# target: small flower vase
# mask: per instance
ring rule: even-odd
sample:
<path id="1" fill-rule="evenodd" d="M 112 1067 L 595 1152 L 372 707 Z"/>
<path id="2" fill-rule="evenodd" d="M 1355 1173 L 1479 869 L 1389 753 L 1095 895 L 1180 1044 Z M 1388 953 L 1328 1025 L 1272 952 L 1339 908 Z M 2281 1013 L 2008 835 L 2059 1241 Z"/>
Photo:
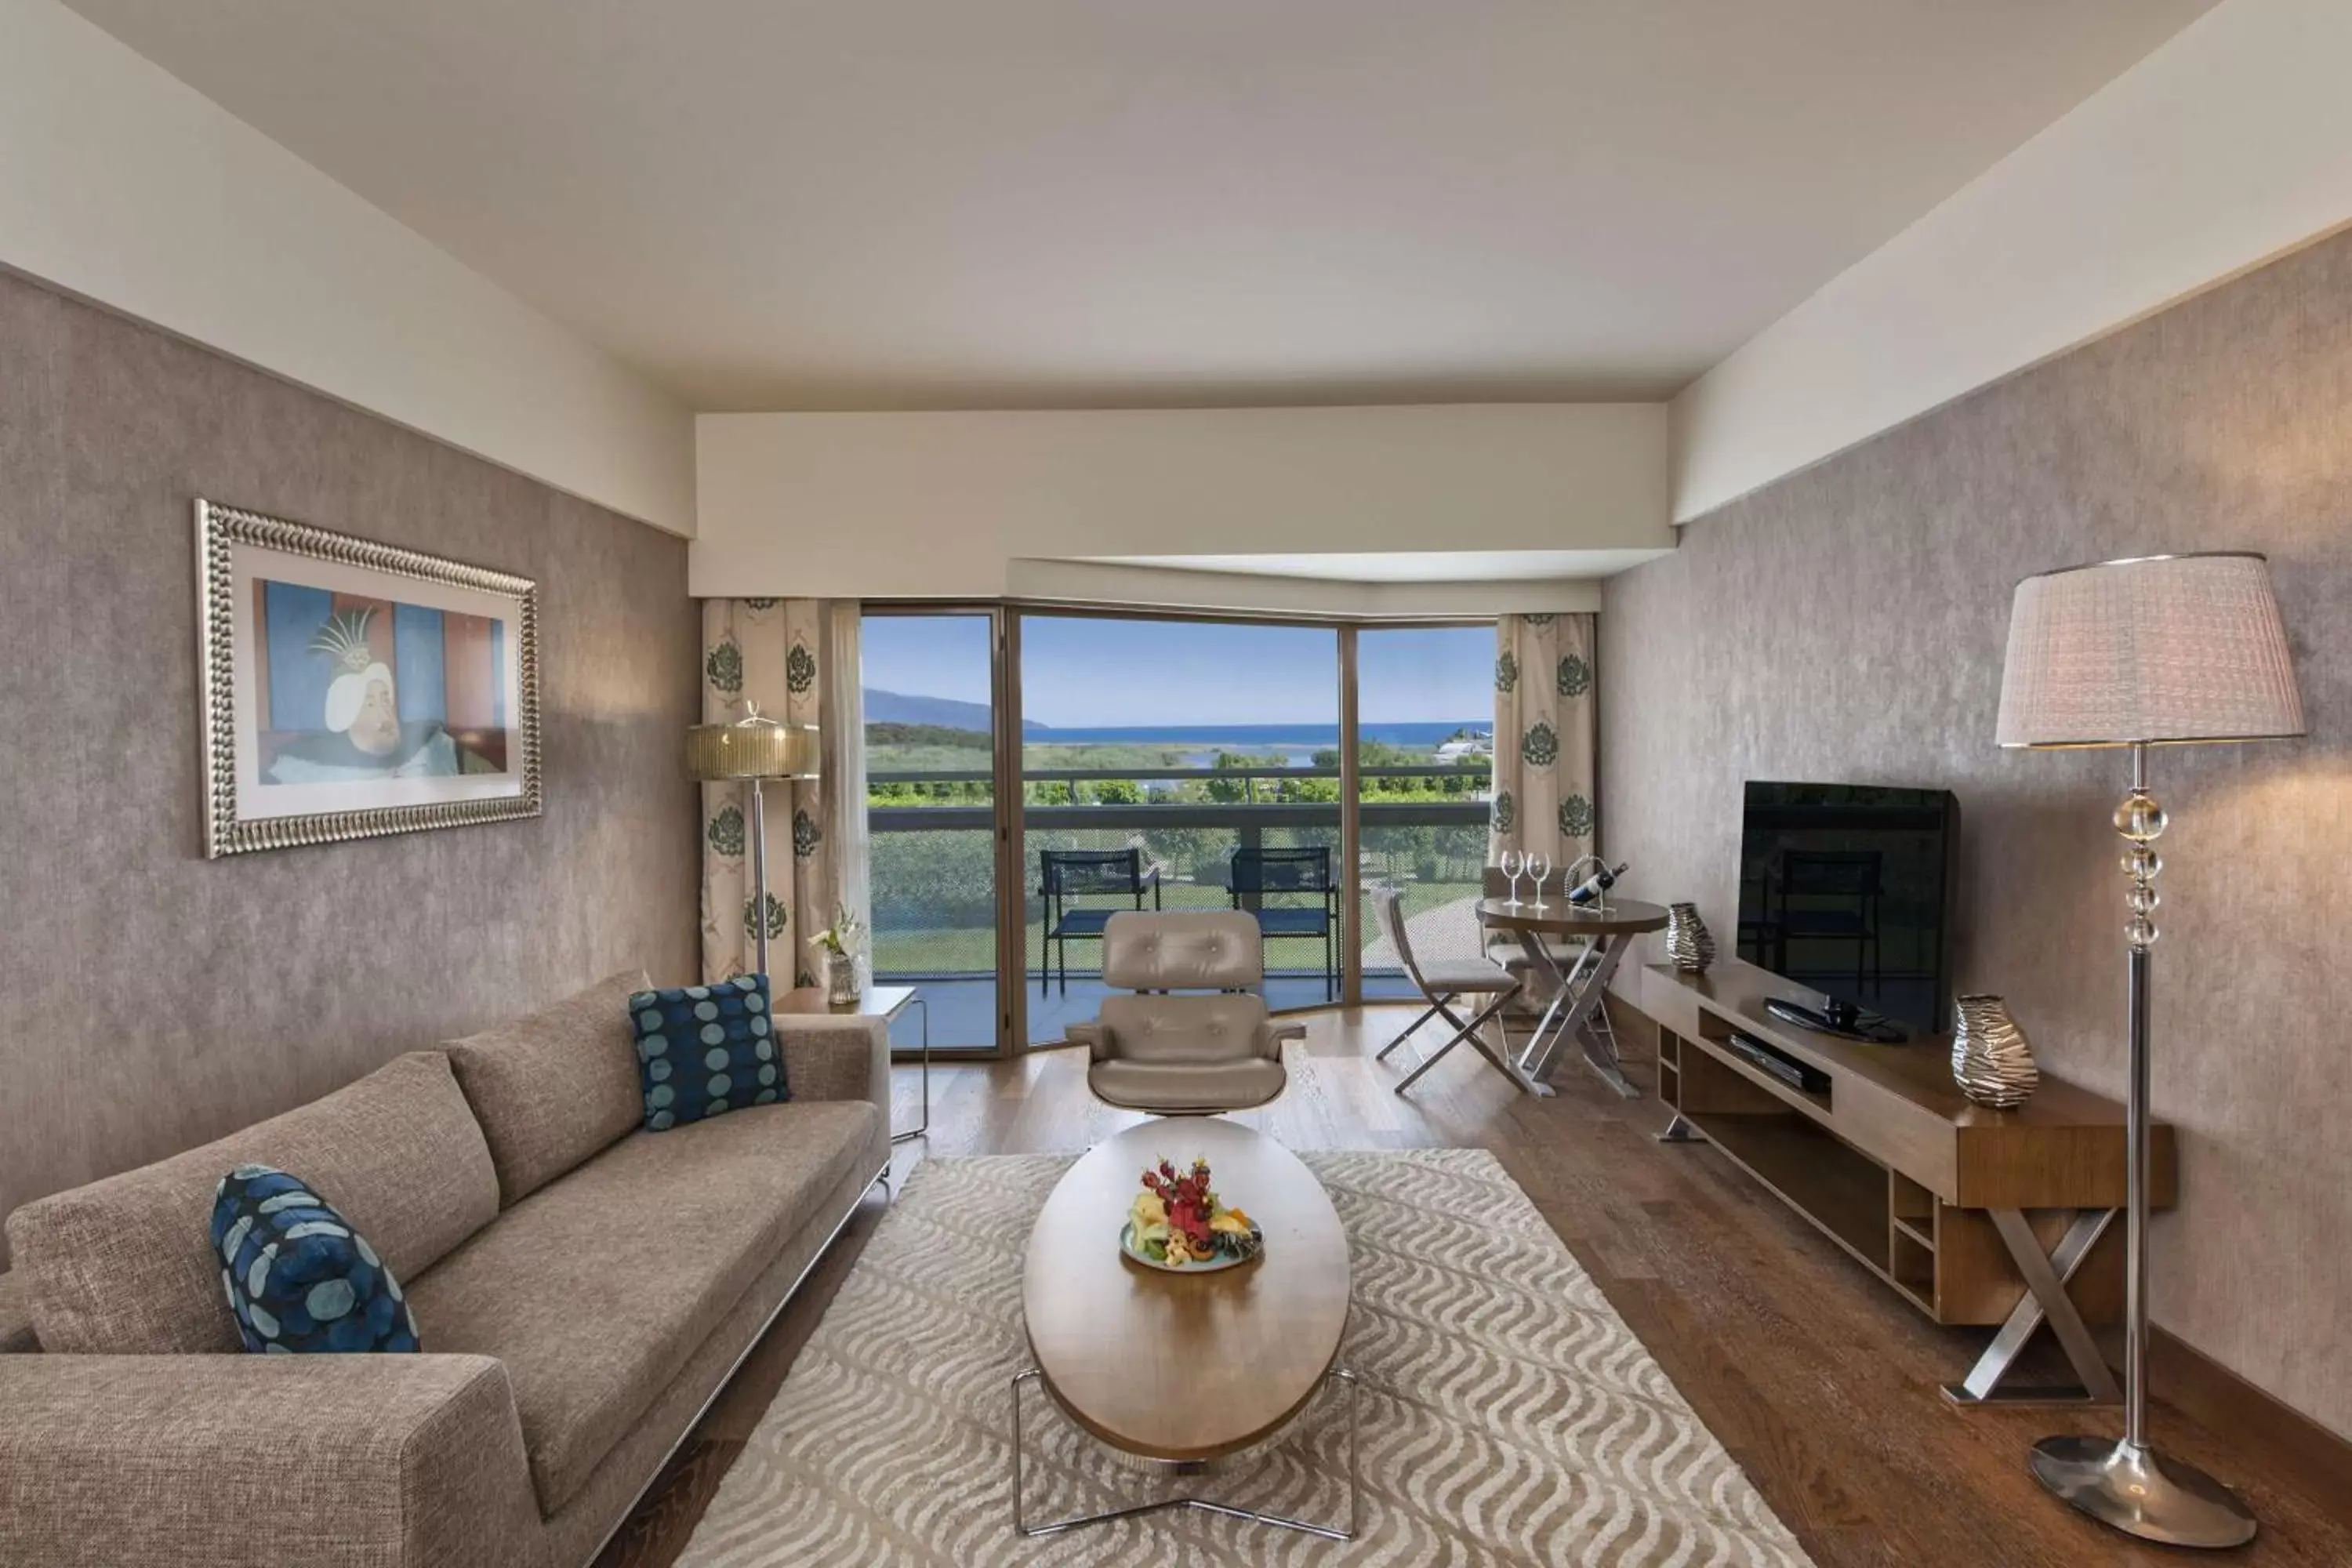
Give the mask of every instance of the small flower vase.
<path id="1" fill-rule="evenodd" d="M 1981 994 L 1957 996 L 1951 1067 L 1957 1085 L 1970 1100 L 1997 1109 L 2012 1109 L 2024 1103 L 2038 1089 L 2040 1075 L 2028 1039 L 2011 1016 L 2000 995 Z"/>
<path id="2" fill-rule="evenodd" d="M 828 1005 L 838 1006 L 855 1005 L 861 999 L 862 994 L 856 957 L 848 952 L 829 951 L 825 954 L 825 975 Z"/>
<path id="3" fill-rule="evenodd" d="M 1669 905 L 1665 939 L 1668 955 L 1677 972 L 1693 974 L 1704 974 L 1718 955 L 1714 937 L 1700 917 L 1693 902 L 1679 902 Z"/>

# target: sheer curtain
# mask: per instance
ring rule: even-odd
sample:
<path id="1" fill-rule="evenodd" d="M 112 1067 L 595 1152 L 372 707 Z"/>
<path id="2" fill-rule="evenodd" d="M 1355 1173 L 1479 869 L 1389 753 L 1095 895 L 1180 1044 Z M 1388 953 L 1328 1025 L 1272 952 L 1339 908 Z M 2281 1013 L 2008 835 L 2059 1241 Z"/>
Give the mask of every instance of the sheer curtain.
<path id="1" fill-rule="evenodd" d="M 856 602 L 825 601 L 824 612 L 824 652 L 819 662 L 824 672 L 823 790 L 831 833 L 834 884 L 838 903 L 855 917 L 868 934 L 860 961 L 862 977 L 871 984 L 871 947 L 870 847 L 866 817 L 866 769 L 862 694 L 862 616 Z"/>
<path id="2" fill-rule="evenodd" d="M 764 910 L 752 884 L 749 785 L 727 783 L 703 784 L 702 949 L 704 978 L 713 981 L 746 972 L 753 963 L 759 920 L 767 921 L 777 988 L 816 984 L 816 963 L 807 938 L 832 924 L 836 909 L 846 907 L 865 920 L 867 890 L 858 606 L 853 602 L 748 597 L 704 602 L 703 718 L 705 722 L 733 722 L 753 709 L 771 718 L 820 726 L 822 777 L 772 784 L 763 790 L 769 852 L 769 883 Z"/>
<path id="3" fill-rule="evenodd" d="M 1497 620 L 1494 794 L 1490 824 L 1489 864 L 1507 848 L 1541 852 L 1559 868 L 1593 848 L 1597 829 L 1595 772 L 1595 616 L 1590 614 L 1504 616 Z"/>

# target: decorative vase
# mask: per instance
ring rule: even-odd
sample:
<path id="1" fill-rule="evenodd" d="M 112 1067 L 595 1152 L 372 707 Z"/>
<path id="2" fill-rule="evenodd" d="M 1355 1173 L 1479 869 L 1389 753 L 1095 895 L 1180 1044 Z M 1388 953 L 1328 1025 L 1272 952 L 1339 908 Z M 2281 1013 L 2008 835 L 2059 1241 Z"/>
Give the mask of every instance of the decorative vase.
<path id="1" fill-rule="evenodd" d="M 831 1005 L 854 1005 L 861 999 L 862 990 L 859 981 L 856 958 L 851 953 L 828 951 L 825 956 L 827 1001 Z"/>
<path id="2" fill-rule="evenodd" d="M 1666 952 L 1678 972 L 1694 974 L 1705 973 L 1718 955 L 1715 940 L 1692 902 L 1670 903 L 1665 931 Z"/>
<path id="3" fill-rule="evenodd" d="M 1997 1109 L 2012 1109 L 2025 1102 L 2038 1089 L 2040 1074 L 2026 1037 L 2008 1013 L 2001 995 L 1979 994 L 1957 996 L 1951 1068 L 1957 1084 L 1969 1100 Z"/>

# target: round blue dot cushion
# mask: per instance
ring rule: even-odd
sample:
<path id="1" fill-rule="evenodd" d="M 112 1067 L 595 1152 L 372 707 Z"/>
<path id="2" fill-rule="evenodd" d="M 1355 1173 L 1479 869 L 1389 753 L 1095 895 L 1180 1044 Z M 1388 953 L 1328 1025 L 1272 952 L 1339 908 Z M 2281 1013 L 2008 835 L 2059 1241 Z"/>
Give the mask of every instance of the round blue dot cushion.
<path id="1" fill-rule="evenodd" d="M 421 1349 L 413 1317 L 389 1268 L 326 1198 L 294 1176 L 266 1166 L 239 1166 L 217 1185 L 210 1232 L 222 1269 L 224 1295 L 247 1350 L 258 1353 L 415 1352 Z"/>
<path id="2" fill-rule="evenodd" d="M 754 974 L 701 986 L 637 993 L 629 999 L 629 1017 L 636 1040 L 647 1131 L 660 1131 L 750 1106 L 790 1098 L 770 1024 L 766 980 Z"/>

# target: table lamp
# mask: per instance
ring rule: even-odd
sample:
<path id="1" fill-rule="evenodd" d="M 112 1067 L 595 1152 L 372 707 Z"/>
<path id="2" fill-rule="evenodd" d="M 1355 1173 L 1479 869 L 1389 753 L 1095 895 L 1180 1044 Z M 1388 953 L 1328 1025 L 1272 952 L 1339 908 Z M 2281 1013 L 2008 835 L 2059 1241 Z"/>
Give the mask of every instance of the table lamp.
<path id="1" fill-rule="evenodd" d="M 788 723 L 767 718 L 747 704 L 747 714 L 740 721 L 690 726 L 687 740 L 687 766 L 691 776 L 701 782 L 747 782 L 750 786 L 750 813 L 753 857 L 754 904 L 758 973 L 770 974 L 770 939 L 768 917 L 767 842 L 761 786 L 765 780 L 814 779 L 819 776 L 819 733 L 817 726 Z"/>
<path id="2" fill-rule="evenodd" d="M 2147 1430 L 2150 963 L 2160 859 L 2153 847 L 2168 818 L 2147 788 L 2150 745 L 2293 737 L 2305 732 L 2302 710 L 2265 558 L 2251 552 L 2213 552 L 2114 561 L 2029 576 L 2015 588 L 1996 735 L 2001 747 L 2130 747 L 2132 788 L 2114 815 L 2127 877 L 2126 1313 L 2125 1434 L 2119 1442 L 2076 1435 L 2046 1438 L 2034 1446 L 2031 1469 L 2045 1488 L 2084 1513 L 2125 1532 L 2171 1546 L 2231 1547 L 2252 1539 L 2257 1523 L 2242 1500 L 2212 1477 L 2149 1446 Z"/>

